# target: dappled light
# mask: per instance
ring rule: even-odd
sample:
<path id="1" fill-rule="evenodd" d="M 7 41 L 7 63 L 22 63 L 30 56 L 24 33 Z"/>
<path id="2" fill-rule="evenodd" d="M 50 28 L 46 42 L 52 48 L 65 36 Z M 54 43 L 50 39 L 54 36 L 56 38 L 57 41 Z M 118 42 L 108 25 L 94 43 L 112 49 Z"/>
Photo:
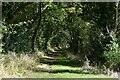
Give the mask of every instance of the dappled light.
<path id="1" fill-rule="evenodd" d="M 119 2 L 106 2 L 102 3 L 102 2 L 97 3 L 92 2 L 88 3 L 78 2 L 16 2 L 2 2 L 2 26 L 0 26 L 0 39 L 3 41 L 0 44 L 0 78 L 11 78 L 9 77 L 18 78 L 74 78 L 117 78 L 118 76 L 117 72 L 120 72 L 120 35 L 119 14 L 120 16 L 119 9 Z"/>

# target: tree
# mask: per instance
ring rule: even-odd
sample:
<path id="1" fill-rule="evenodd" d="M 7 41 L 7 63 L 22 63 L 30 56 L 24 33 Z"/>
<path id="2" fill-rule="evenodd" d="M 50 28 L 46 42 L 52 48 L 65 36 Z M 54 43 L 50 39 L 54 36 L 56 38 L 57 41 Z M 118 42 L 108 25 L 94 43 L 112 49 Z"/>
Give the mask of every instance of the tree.
<path id="1" fill-rule="evenodd" d="M 41 24 L 41 17 L 42 13 L 41 8 L 42 4 L 43 3 L 39 2 L 38 14 L 39 14 L 37 27 L 35 29 L 33 33 L 32 40 L 31 44 L 32 42 L 31 47 L 34 52 L 35 50 L 35 44 L 36 40 L 35 42 L 37 35 L 37 33 Z"/>

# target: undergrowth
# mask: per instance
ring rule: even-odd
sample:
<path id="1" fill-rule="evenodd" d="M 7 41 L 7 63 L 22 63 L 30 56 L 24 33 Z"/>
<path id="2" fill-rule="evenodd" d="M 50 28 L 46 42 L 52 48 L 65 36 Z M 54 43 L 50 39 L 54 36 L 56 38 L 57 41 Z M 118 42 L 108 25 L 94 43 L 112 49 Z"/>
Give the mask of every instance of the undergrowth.
<path id="1" fill-rule="evenodd" d="M 0 63 L 0 75 L 1 79 L 3 77 L 7 78 L 5 77 L 9 78 L 10 77 L 23 77 L 27 75 L 28 73 L 28 69 L 30 71 L 31 70 L 38 64 L 37 60 L 38 62 L 38 57 L 31 55 L 33 54 L 30 55 L 22 53 L 23 54 L 17 54 L 12 52 L 6 55 L 4 54 L 1 54 Z"/>

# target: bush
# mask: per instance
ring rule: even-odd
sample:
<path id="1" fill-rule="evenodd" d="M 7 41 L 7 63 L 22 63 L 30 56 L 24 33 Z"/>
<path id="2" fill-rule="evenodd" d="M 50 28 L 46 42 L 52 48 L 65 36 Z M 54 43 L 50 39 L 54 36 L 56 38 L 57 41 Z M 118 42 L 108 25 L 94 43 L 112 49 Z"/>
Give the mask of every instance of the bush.
<path id="1" fill-rule="evenodd" d="M 112 33 L 111 31 L 110 36 L 112 39 L 110 42 L 110 44 L 107 44 L 104 52 L 104 55 L 106 59 L 107 60 L 106 65 L 108 68 L 112 68 L 114 66 L 118 65 L 120 62 L 120 54 L 118 41 L 116 37 L 116 35 L 113 31 Z"/>

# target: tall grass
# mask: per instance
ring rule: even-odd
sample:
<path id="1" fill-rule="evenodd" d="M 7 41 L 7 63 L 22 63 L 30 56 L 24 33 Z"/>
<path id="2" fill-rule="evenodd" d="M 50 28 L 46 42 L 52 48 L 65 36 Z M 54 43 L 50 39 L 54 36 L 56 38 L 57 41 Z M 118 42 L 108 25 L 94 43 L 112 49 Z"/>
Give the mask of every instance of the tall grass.
<path id="1" fill-rule="evenodd" d="M 22 77 L 27 75 L 27 71 L 30 70 L 31 70 L 37 65 L 37 61 L 36 63 L 37 58 L 34 56 L 33 56 L 26 54 L 19 54 L 19 55 L 15 53 L 11 52 L 13 53 L 10 53 L 6 55 L 1 55 L 0 62 L 0 77 L 8 77 L 6 78 L 13 77 Z"/>

